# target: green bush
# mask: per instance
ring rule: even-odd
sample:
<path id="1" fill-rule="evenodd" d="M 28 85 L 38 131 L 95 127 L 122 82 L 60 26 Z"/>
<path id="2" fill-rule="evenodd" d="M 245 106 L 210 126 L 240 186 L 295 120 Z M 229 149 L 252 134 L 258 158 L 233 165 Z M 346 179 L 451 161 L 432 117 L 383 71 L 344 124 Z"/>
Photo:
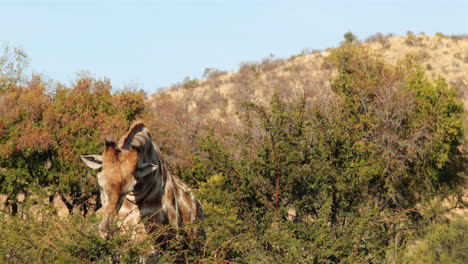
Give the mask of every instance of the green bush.
<path id="1" fill-rule="evenodd" d="M 137 263 L 138 257 L 150 251 L 150 243 L 143 241 L 136 242 L 132 240 L 129 234 L 118 233 L 111 240 L 105 240 L 100 237 L 97 230 L 97 221 L 95 217 L 91 216 L 86 219 L 80 216 L 73 216 L 61 219 L 52 216 L 23 219 L 17 217 L 3 216 L 0 223 L 1 236 L 0 251 L 0 261 L 3 263 L 64 263 L 79 262 L 108 263 L 110 259 L 120 260 L 124 263 Z"/>
<path id="2" fill-rule="evenodd" d="M 430 263 L 457 264 L 468 263 L 468 220 L 464 217 L 460 216 L 452 220 L 444 223 L 435 223 L 430 225 L 425 228 L 422 236 L 414 238 L 417 243 L 410 246 L 406 256 L 403 259 L 405 263 Z"/>
<path id="3" fill-rule="evenodd" d="M 346 43 L 350 44 L 356 41 L 357 39 L 355 35 L 351 32 L 347 32 L 344 34 L 345 42 Z"/>
<path id="4" fill-rule="evenodd" d="M 18 197 L 21 193 L 26 197 L 25 201 L 36 194 L 49 195 L 53 198 L 55 194 L 59 195 L 66 204 L 70 213 L 75 209 L 85 214 L 90 210 L 97 210 L 99 205 L 90 201 L 97 200 L 98 190 L 94 180 L 87 176 L 87 171 L 79 158 L 83 154 L 101 152 L 103 137 L 114 134 L 122 135 L 135 118 L 143 118 L 144 102 L 144 93 L 132 91 L 111 91 L 110 81 L 106 79 L 98 80 L 88 75 L 83 75 L 74 82 L 72 88 L 60 84 L 52 88 L 39 76 L 34 75 L 24 86 L 16 85 L 0 90 L 3 106 L 0 112 L 0 193 L 7 195 L 12 215 L 18 212 Z"/>
<path id="5" fill-rule="evenodd" d="M 390 66 L 378 55 L 360 45 L 346 44 L 333 51 L 329 59 L 338 69 L 338 74 L 332 81 L 332 88 L 337 98 L 336 103 L 324 108 L 316 104 L 311 112 L 307 111 L 306 100 L 287 104 L 276 95 L 266 106 L 246 102 L 241 118 L 244 122 L 244 132 L 237 135 L 235 146 L 226 150 L 213 135 L 207 137 L 202 144 L 206 167 L 207 181 L 216 180 L 219 191 L 203 196 L 205 203 L 219 204 L 217 219 L 231 219 L 231 223 L 238 221 L 238 228 L 231 233 L 250 232 L 256 236 L 256 250 L 249 251 L 260 260 L 270 254 L 274 262 L 294 262 L 295 258 L 317 263 L 374 262 L 395 261 L 412 229 L 424 225 L 426 201 L 460 193 L 464 185 L 464 158 L 459 148 L 463 137 L 461 104 L 457 101 L 455 92 L 441 78 L 432 83 L 425 76 L 421 67 L 410 57 Z M 276 248 L 288 248 L 291 259 L 278 258 L 285 254 Z M 295 210 L 296 220 L 287 220 L 289 210 Z M 235 217 L 223 218 L 228 213 L 235 213 Z M 293 254 L 298 248 L 302 250 L 298 256 Z"/>
<path id="6" fill-rule="evenodd" d="M 198 228 L 193 225 L 189 225 L 175 230 L 167 226 L 157 228 L 151 233 L 135 238 L 131 231 L 122 232 L 115 226 L 111 237 L 107 240 L 100 237 L 98 230 L 99 218 L 90 213 L 86 218 L 75 215 L 64 218 L 58 218 L 52 214 L 48 214 L 24 219 L 3 214 L 0 219 L 0 263 L 70 263 L 74 262 L 83 263 L 138 263 L 142 258 L 152 261 L 157 260 L 161 263 L 218 263 L 228 259 L 234 259 L 241 256 L 240 252 L 245 251 L 249 240 L 254 246 L 254 241 L 250 235 L 237 233 L 233 235 L 225 225 L 221 227 L 214 225 L 210 228 L 206 239 L 193 234 L 192 230 Z"/>

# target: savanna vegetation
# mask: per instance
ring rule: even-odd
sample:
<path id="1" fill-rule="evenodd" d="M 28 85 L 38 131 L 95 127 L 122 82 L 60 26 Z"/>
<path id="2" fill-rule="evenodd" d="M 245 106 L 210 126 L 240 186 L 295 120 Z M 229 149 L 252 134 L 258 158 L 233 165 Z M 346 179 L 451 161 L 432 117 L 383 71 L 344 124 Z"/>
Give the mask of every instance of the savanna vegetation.
<path id="1" fill-rule="evenodd" d="M 451 215 L 453 209 L 466 208 L 463 196 L 466 191 L 466 154 L 464 146 L 464 111 L 456 90 L 441 77 L 434 79 L 428 77 L 417 56 L 410 54 L 395 63 L 388 63 L 381 54 L 358 41 L 354 35 L 347 33 L 341 46 L 331 51 L 322 67 L 331 72 L 327 88 L 297 65 L 287 64 L 283 69 L 290 74 L 277 74 L 279 61 L 266 60 L 260 64 L 245 64 L 232 80 L 233 106 L 216 89 L 207 90 L 202 99 L 194 95 L 200 81 L 188 79 L 175 88 L 182 95 L 181 100 L 173 100 L 167 92 L 161 91 L 155 101 L 149 100 L 143 92 L 131 89 L 113 90 L 108 79 L 98 79 L 89 74 L 81 74 L 70 85 L 52 82 L 39 75 L 26 76 L 23 71 L 29 59 L 21 50 L 6 49 L 0 63 L 0 191 L 6 199 L 0 222 L 0 260 L 5 263 L 136 263 L 142 255 L 157 251 L 160 263 L 467 263 L 467 217 Z M 109 240 L 102 239 L 97 232 L 100 203 L 95 178 L 80 161 L 80 155 L 101 152 L 103 139 L 109 135 L 120 137 L 135 119 L 144 120 L 167 159 L 172 173 L 190 185 L 203 204 L 206 219 L 200 223 L 206 231 L 206 238 L 179 236 L 169 241 L 158 239 L 169 227 L 161 227 L 151 236 L 134 242 L 128 234 L 117 231 Z M 208 70 L 206 82 L 213 87 L 220 86 L 226 73 Z M 57 216 L 57 199 L 64 203 L 69 216 Z M 269 100 L 257 100 L 259 88 Z M 231 110 L 211 111 L 230 104 Z M 385 37 L 379 35 L 375 40 L 387 43 Z M 186 243 L 195 239 L 199 243 Z"/>

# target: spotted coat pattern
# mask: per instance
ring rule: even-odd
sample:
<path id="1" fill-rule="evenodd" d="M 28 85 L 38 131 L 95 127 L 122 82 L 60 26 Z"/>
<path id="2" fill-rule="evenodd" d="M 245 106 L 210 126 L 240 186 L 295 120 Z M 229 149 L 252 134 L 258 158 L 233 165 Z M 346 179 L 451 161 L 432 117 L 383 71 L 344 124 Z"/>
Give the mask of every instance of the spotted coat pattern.
<path id="1" fill-rule="evenodd" d="M 151 134 L 142 122 L 136 122 L 131 127 L 126 135 L 122 136 L 117 144 L 111 139 L 106 139 L 106 144 L 104 155 L 89 155 L 80 157 L 88 166 L 94 169 L 98 169 L 102 167 L 102 171 L 98 174 L 98 183 L 101 189 L 101 200 L 104 212 L 103 220 L 100 226 L 101 235 L 106 237 L 111 217 L 118 216 L 119 224 L 122 229 L 131 229 L 138 233 L 145 233 L 150 231 L 148 227 L 157 224 L 169 224 L 175 227 L 179 227 L 184 223 L 192 222 L 205 217 L 200 203 L 193 195 L 190 189 L 181 181 L 169 172 L 166 162 L 157 146 L 153 143 Z M 146 224 L 142 223 L 144 219 Z"/>

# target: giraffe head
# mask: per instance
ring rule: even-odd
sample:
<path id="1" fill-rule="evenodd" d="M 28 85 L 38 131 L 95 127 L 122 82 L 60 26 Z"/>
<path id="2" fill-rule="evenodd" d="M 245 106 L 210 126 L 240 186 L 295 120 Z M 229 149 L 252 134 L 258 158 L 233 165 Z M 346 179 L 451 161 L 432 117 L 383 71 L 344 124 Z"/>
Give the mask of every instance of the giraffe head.
<path id="1" fill-rule="evenodd" d="M 111 222 L 115 217 L 120 209 L 127 194 L 134 191 L 134 187 L 138 182 L 140 178 L 156 170 L 158 165 L 147 163 L 139 163 L 140 158 L 140 154 L 138 149 L 132 146 L 128 149 L 117 147 L 115 141 L 111 138 L 105 139 L 105 147 L 103 155 L 92 155 L 80 156 L 84 163 L 93 169 L 103 169 L 97 174 L 98 184 L 101 191 L 100 193 L 104 214 L 101 224 L 99 226 L 99 232 L 102 237 L 108 237 L 109 233 L 109 227 Z"/>

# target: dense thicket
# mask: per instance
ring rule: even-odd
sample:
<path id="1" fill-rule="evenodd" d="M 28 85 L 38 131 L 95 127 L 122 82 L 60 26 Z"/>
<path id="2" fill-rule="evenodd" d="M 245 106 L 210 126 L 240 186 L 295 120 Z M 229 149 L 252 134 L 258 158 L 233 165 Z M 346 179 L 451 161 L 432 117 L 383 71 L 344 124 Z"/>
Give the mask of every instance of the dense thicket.
<path id="1" fill-rule="evenodd" d="M 91 227 L 96 220 L 93 213 L 99 206 L 96 200 L 98 192 L 93 179 L 79 161 L 79 155 L 100 152 L 103 137 L 110 134 L 119 136 L 135 118 L 144 119 L 172 165 L 171 170 L 185 181 L 191 184 L 202 202 L 207 218 L 202 222 L 208 235 L 201 249 L 194 250 L 176 240 L 170 242 L 161 253 L 161 261 L 265 263 L 370 263 L 413 261 L 416 257 L 405 249 L 412 234 L 425 234 L 427 226 L 437 225 L 446 218 L 439 205 L 446 198 L 457 199 L 464 189 L 466 160 L 461 146 L 463 137 L 463 108 L 456 98 L 456 94 L 441 77 L 434 81 L 428 79 L 414 57 L 408 56 L 394 65 L 388 64 L 377 54 L 361 45 L 347 42 L 332 52 L 328 59 L 338 72 L 331 80 L 332 92 L 326 102 L 314 100 L 304 93 L 302 97 L 287 97 L 283 87 L 276 87 L 278 92 L 266 104 L 244 100 L 234 123 L 240 121 L 236 130 L 221 128 L 215 122 L 205 123 L 189 107 L 162 100 L 158 109 L 165 107 L 164 113 L 145 106 L 145 94 L 132 91 L 112 91 L 108 80 L 97 80 L 86 75 L 79 78 L 70 86 L 46 84 L 39 76 L 32 76 L 27 82 L 4 85 L 0 95 L 0 191 L 8 196 L 10 214 L 18 213 L 19 194 L 26 195 L 22 205 L 38 197 L 59 195 L 72 212 L 80 212 L 89 217 L 69 220 L 45 221 L 30 220 L 31 229 L 14 229 L 7 220 L 1 228 L 11 230 L 4 239 L 2 260 L 16 256 L 16 260 L 63 261 L 67 259 L 101 262 L 111 258 L 116 261 L 130 261 L 149 248 L 146 240 L 141 247 L 129 246 L 127 238 L 117 235 L 113 240 L 103 241 Z M 466 241 L 464 237 L 448 235 L 437 240 L 434 235 L 449 230 L 466 228 L 465 224 L 456 222 L 452 225 L 444 224 L 430 232 L 427 246 L 421 250 L 434 249 L 433 241 Z M 54 225 L 63 230 L 58 243 L 51 242 L 59 256 L 33 245 L 32 240 L 42 237 L 48 241 L 54 232 Z M 448 246 L 439 250 L 433 257 L 456 261 L 467 258 L 462 249 Z M 77 238 L 84 241 L 80 248 L 90 256 L 80 255 L 75 246 Z M 76 221 L 75 230 L 66 235 L 70 222 Z M 13 249 L 14 244 L 19 245 L 30 258 Z M 192 87 L 189 80 L 182 88 L 188 93 Z M 458 256 L 451 259 L 452 250 Z"/>
<path id="2" fill-rule="evenodd" d="M 101 142 L 105 136 L 115 133 L 123 133 L 134 119 L 142 116 L 144 95 L 140 92 L 120 91 L 112 92 L 109 80 L 98 80 L 87 75 L 81 76 L 69 86 L 58 84 L 48 84 L 40 76 L 34 75 L 20 83 L 20 79 L 14 84 L 10 82 L 0 92 L 1 109 L 0 116 L 0 192 L 8 196 L 7 205 L 14 216 L 18 210 L 18 198 L 20 194 L 24 196 L 21 206 L 26 204 L 30 195 L 35 194 L 35 199 L 46 196 L 52 201 L 56 194 L 65 202 L 70 212 L 76 209 L 86 214 L 90 206 L 98 207 L 97 201 L 98 189 L 93 179 L 80 163 L 79 156 L 85 153 L 97 153 L 101 151 Z"/>
<path id="3" fill-rule="evenodd" d="M 388 65 L 376 54 L 359 45 L 346 44 L 331 53 L 330 60 L 338 69 L 338 74 L 332 81 L 332 87 L 338 98 L 337 102 L 325 108 L 317 104 L 310 113 L 305 110 L 305 99 L 289 106 L 276 95 L 267 108 L 246 102 L 244 117 L 246 132 L 238 136 L 237 148 L 226 149 L 210 140 L 205 144 L 206 158 L 213 174 L 217 173 L 222 180 L 223 197 L 231 197 L 229 203 L 235 205 L 237 215 L 256 236 L 262 252 L 275 252 L 261 257 L 280 262 L 294 262 L 301 259 L 311 262 L 373 262 L 396 261 L 399 248 L 403 246 L 408 233 L 430 217 L 424 212 L 433 200 L 460 193 L 464 179 L 463 172 L 465 163 L 459 149 L 462 138 L 462 106 L 456 100 L 456 95 L 441 78 L 432 83 L 425 77 L 422 69 L 409 57 L 395 65 Z"/>

